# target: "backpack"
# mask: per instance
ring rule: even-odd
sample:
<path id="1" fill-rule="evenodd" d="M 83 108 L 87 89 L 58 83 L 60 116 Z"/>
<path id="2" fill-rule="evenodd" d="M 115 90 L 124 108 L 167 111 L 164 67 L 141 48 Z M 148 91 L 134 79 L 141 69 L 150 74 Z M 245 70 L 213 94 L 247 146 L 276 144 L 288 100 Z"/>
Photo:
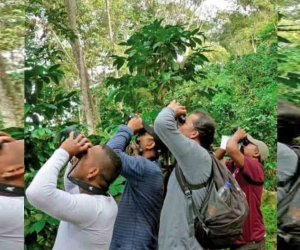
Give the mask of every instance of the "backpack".
<path id="1" fill-rule="evenodd" d="M 277 208 L 277 214 L 278 236 L 280 237 L 292 247 L 296 246 L 300 246 L 300 177 L 300 147 L 296 146 L 288 146 L 297 154 L 298 158 L 297 169 L 294 175 L 290 178 L 284 182 L 278 182 L 278 187 L 282 187 L 286 194 L 278 203 Z"/>
<path id="2" fill-rule="evenodd" d="M 189 216 L 188 222 L 190 227 L 191 234 L 195 237 L 201 246 L 206 249 L 221 249 L 231 247 L 238 238 L 242 235 L 244 222 L 248 215 L 249 207 L 245 195 L 239 185 L 230 171 L 222 164 L 219 161 L 211 151 L 210 155 L 212 159 L 212 174 L 207 182 L 196 185 L 188 184 L 184 176 L 182 171 L 178 165 L 175 168 L 175 172 L 177 180 L 186 197 L 188 202 Z M 199 210 L 196 207 L 192 195 L 192 190 L 196 190 L 207 186 L 208 192 Z M 226 181 L 231 182 L 230 194 L 225 202 L 220 199 L 217 193 L 220 188 L 224 186 Z"/>

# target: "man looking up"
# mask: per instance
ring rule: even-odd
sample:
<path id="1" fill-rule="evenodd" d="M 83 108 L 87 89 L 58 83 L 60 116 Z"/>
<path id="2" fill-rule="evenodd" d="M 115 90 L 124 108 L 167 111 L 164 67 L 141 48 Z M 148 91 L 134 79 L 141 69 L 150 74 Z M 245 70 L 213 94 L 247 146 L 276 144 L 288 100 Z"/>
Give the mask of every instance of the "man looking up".
<path id="1" fill-rule="evenodd" d="M 264 175 L 263 164 L 268 156 L 268 147 L 264 142 L 255 139 L 246 133 L 244 129 L 238 128 L 232 137 L 227 141 L 226 150 L 220 149 L 216 150 L 216 157 L 220 160 L 222 160 L 226 152 L 230 157 L 232 161 L 226 161 L 226 165 L 233 174 L 244 193 L 245 193 L 249 208 L 249 213 L 243 227 L 243 234 L 241 238 L 236 241 L 234 246 L 230 249 L 237 250 L 245 250 L 250 249 L 265 250 L 265 226 L 263 222 L 263 217 L 260 209 L 263 190 Z M 239 143 L 242 143 L 241 149 L 239 149 Z"/>
<path id="2" fill-rule="evenodd" d="M 157 249 L 157 239 L 159 223 L 159 217 L 163 201 L 163 178 L 160 163 L 158 162 L 159 152 L 164 150 L 164 146 L 157 136 L 152 128 L 142 121 L 141 117 L 137 116 L 131 119 L 127 125 L 120 125 L 116 134 L 107 144 L 119 154 L 122 160 L 122 170 L 121 174 L 126 178 L 125 188 L 119 206 L 119 210 L 116 221 L 114 231 L 112 242 L 110 250 L 152 250 Z M 134 147 L 135 151 L 135 156 L 131 156 L 124 152 L 133 135 L 137 135 L 138 147 Z"/>
<path id="3" fill-rule="evenodd" d="M 194 111 L 191 115 L 186 118 L 185 122 L 177 127 L 176 120 L 180 115 L 186 115 L 186 108 L 174 100 L 165 108 L 160 112 L 155 121 L 154 126 L 155 131 L 159 137 L 168 148 L 174 156 L 182 171 L 188 183 L 192 185 L 197 185 L 208 181 L 212 171 L 212 160 L 208 150 L 214 139 L 215 123 L 212 117 L 207 113 L 203 111 Z M 159 250 L 199 250 L 203 249 L 194 236 L 192 236 L 188 221 L 189 220 L 188 203 L 186 198 L 175 176 L 175 171 L 173 171 L 169 179 L 166 196 L 161 213 L 159 235 Z M 192 195 L 198 209 L 200 207 L 207 193 L 206 187 L 193 191 Z"/>
<path id="4" fill-rule="evenodd" d="M 89 140 L 82 134 L 74 139 L 74 132 L 71 132 L 69 137 L 61 144 L 60 148 L 56 150 L 52 156 L 39 171 L 26 191 L 27 198 L 32 205 L 53 217 L 61 221 L 58 230 L 57 235 L 53 249 L 58 250 L 72 249 L 73 250 L 108 250 L 111 240 L 115 220 L 117 213 L 117 205 L 115 201 L 106 191 L 111 183 L 118 177 L 121 169 L 121 160 L 108 146 L 104 145 L 93 146 Z M 57 180 L 60 171 L 69 160 L 80 153 L 83 154 L 76 162 L 73 168 L 69 163 L 66 172 L 64 182 L 66 191 L 57 189 Z M 102 195 L 95 194 L 93 190 L 104 190 Z"/>

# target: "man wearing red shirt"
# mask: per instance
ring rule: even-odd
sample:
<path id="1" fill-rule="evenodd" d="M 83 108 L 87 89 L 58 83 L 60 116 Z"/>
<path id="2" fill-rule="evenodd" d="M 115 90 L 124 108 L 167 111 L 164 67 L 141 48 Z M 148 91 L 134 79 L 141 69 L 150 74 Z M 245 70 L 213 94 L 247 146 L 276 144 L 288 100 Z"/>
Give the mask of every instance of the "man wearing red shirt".
<path id="1" fill-rule="evenodd" d="M 249 135 L 242 129 L 239 127 L 232 137 L 228 141 L 226 145 L 226 151 L 232 160 L 225 163 L 228 168 L 233 174 L 246 196 L 249 207 L 249 214 L 244 224 L 242 237 L 237 240 L 231 250 L 265 250 L 265 227 L 263 221 L 263 217 L 260 208 L 263 189 L 264 176 L 263 163 L 268 156 L 268 148 L 264 142 L 255 139 Z M 221 160 L 225 154 L 225 150 L 219 148 L 216 152 L 216 157 Z M 243 142 L 240 150 L 239 148 L 239 143 Z"/>

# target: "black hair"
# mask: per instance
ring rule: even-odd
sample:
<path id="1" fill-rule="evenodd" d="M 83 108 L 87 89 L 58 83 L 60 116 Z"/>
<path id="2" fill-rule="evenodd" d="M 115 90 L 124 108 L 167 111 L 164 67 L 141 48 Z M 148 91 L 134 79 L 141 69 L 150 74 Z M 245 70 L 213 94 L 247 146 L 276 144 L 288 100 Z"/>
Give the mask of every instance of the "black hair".
<path id="1" fill-rule="evenodd" d="M 278 106 L 277 125 L 278 141 L 284 143 L 288 144 L 292 143 L 293 139 L 299 136 L 300 134 L 300 108 L 289 102 L 281 100 L 278 100 Z"/>
<path id="2" fill-rule="evenodd" d="M 108 161 L 104 160 L 105 165 L 104 163 L 101 167 L 102 169 L 101 168 L 100 178 L 106 182 L 106 188 L 109 188 L 110 184 L 114 182 L 120 174 L 121 172 L 122 167 L 122 163 L 121 159 L 115 151 L 108 146 L 104 144 L 105 145 L 100 145 L 108 159 Z M 103 157 L 103 156 L 104 155 L 100 156 Z"/>
<path id="3" fill-rule="evenodd" d="M 192 113 L 198 116 L 198 119 L 194 121 L 194 126 L 197 130 L 199 133 L 199 135 L 200 145 L 206 149 L 209 150 L 211 149 L 211 144 L 212 144 L 214 140 L 215 126 L 215 122 L 213 118 L 206 112 L 202 110 L 196 110 Z"/>

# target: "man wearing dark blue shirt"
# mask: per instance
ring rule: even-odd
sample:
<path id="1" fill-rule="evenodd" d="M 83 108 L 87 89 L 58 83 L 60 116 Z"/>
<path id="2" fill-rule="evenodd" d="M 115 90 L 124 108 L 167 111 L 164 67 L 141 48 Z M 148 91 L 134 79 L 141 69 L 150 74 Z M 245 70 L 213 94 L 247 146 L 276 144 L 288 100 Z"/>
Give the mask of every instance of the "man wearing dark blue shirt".
<path id="1" fill-rule="evenodd" d="M 126 179 L 125 188 L 121 200 L 120 200 L 118 213 L 114 228 L 113 236 L 110 250 L 157 250 L 157 241 L 159 225 L 159 217 L 163 202 L 163 178 L 160 164 L 158 161 L 159 151 L 166 149 L 155 133 L 153 128 L 144 123 L 139 116 L 135 116 L 129 121 L 127 125 L 120 125 L 116 135 L 106 144 L 118 153 L 122 161 L 122 169 L 121 173 Z M 131 139 L 134 134 L 137 134 L 137 141 L 136 156 L 131 156 L 124 152 Z"/>

